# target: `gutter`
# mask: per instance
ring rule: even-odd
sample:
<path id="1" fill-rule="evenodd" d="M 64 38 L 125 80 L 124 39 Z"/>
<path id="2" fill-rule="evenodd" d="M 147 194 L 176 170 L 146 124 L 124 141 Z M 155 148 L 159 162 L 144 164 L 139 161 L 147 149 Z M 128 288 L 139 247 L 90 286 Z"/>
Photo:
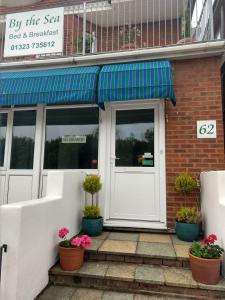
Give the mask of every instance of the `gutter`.
<path id="1" fill-rule="evenodd" d="M 225 54 L 225 40 L 216 41 L 195 43 L 183 45 L 178 45 L 163 47 L 125 51 L 111 53 L 97 54 L 88 55 L 82 56 L 78 56 L 63 58 L 56 58 L 39 60 L 29 61 L 6 62 L 0 64 L 0 70 L 18 69 L 37 68 L 42 68 L 49 67 L 53 68 L 56 67 L 75 66 L 73 65 L 81 66 L 100 65 L 112 63 L 131 62 L 135 61 L 152 60 L 169 59 L 173 61 L 176 60 L 180 60 L 198 58 L 208 57 L 213 56 L 221 56 Z"/>

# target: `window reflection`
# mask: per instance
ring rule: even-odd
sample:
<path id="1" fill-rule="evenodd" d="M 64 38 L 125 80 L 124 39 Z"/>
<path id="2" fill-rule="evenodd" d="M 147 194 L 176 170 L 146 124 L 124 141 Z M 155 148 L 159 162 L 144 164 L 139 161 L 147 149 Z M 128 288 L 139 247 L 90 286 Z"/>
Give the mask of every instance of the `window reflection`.
<path id="1" fill-rule="evenodd" d="M 14 111 L 13 128 L 12 148 L 11 153 L 11 160 L 10 169 L 33 169 L 34 146 L 35 140 L 35 134 L 36 114 L 36 110 L 31 110 L 27 111 Z"/>
<path id="2" fill-rule="evenodd" d="M 98 166 L 98 133 L 99 113 L 98 108 L 75 108 L 73 109 L 55 109 L 47 110 L 46 115 L 46 133 L 45 148 L 44 169 L 96 169 Z"/>
<path id="3" fill-rule="evenodd" d="M 7 124 L 7 117 L 8 117 L 7 113 L 1 113 L 0 116 L 0 167 L 4 166 L 5 147 L 6 134 Z"/>
<path id="4" fill-rule="evenodd" d="M 124 166 L 129 167 L 133 166 L 138 167 L 154 167 L 154 109 L 142 109 L 140 110 L 125 110 L 117 111 L 116 116 L 116 166 Z"/>

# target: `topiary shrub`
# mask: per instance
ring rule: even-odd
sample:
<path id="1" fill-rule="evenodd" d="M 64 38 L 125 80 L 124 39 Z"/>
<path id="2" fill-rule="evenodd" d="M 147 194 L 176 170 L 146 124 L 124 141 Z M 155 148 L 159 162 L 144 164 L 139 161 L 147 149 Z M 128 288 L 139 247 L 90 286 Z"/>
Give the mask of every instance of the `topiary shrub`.
<path id="1" fill-rule="evenodd" d="M 175 190 L 178 192 L 185 193 L 189 193 L 193 191 L 197 188 L 197 184 L 196 180 L 189 175 L 185 172 L 184 172 L 175 178 Z"/>
<path id="2" fill-rule="evenodd" d="M 100 211 L 99 207 L 90 205 L 89 206 L 85 206 L 85 207 L 83 211 L 84 217 L 91 218 L 98 218 L 100 215 Z"/>
<path id="3" fill-rule="evenodd" d="M 85 179 L 83 183 L 83 187 L 84 191 L 85 191 L 91 194 L 92 198 L 92 207 L 94 204 L 93 202 L 94 198 L 94 194 L 95 194 L 101 190 L 102 186 L 100 179 L 100 176 L 96 175 L 88 175 Z"/>
<path id="4" fill-rule="evenodd" d="M 83 211 L 84 217 L 92 219 L 97 218 L 99 218 L 100 214 L 100 210 L 97 204 L 97 200 L 96 203 L 96 205 L 94 205 L 94 195 L 101 190 L 102 186 L 102 184 L 100 180 L 100 176 L 96 175 L 88 175 L 85 179 L 83 183 L 83 187 L 84 191 L 92 195 L 92 205 L 86 205 Z"/>
<path id="5" fill-rule="evenodd" d="M 198 209 L 194 207 L 191 208 L 187 207 L 183 207 L 179 209 L 176 215 L 176 219 L 178 222 L 192 224 L 199 224 L 201 220 L 201 215 Z"/>

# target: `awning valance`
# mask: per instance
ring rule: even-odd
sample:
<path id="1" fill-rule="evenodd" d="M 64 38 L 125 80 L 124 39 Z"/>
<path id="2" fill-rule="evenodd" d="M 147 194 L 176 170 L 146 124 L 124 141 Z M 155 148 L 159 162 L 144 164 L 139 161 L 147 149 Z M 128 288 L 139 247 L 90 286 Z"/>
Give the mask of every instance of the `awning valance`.
<path id="1" fill-rule="evenodd" d="M 169 99 L 173 102 L 174 106 L 176 102 L 173 88 L 172 71 L 171 65 L 169 61 L 156 61 L 154 62 L 146 62 L 123 64 L 107 65 L 103 66 L 99 75 L 98 94 L 98 102 L 101 106 L 104 102 L 113 101 L 122 101 L 144 99 Z"/>
<path id="2" fill-rule="evenodd" d="M 100 68 L 97 66 L 93 66 L 89 67 L 79 67 L 73 68 L 53 69 L 16 72 L 6 72 L 0 74 L 0 106 L 11 105 L 22 105 L 45 104 L 71 102 L 89 102 L 91 103 L 96 102 L 96 95 L 98 76 Z"/>

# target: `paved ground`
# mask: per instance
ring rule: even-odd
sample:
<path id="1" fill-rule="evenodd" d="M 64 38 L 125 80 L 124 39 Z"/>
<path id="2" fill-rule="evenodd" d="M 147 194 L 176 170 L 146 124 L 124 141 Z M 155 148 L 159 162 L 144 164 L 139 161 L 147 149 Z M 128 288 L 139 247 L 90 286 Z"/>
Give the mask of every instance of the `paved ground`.
<path id="1" fill-rule="evenodd" d="M 142 295 L 127 293 L 122 293 L 92 289 L 76 288 L 69 287 L 51 286 L 51 287 L 45 290 L 43 294 L 38 297 L 37 300 L 172 300 L 179 299 L 173 297 L 151 296 Z M 189 298 L 178 298 L 184 300 Z"/>
<path id="2" fill-rule="evenodd" d="M 188 251 L 191 243 L 180 241 L 175 235 L 161 234 L 137 233 L 103 232 L 102 235 L 95 238 L 93 238 L 92 247 L 90 250 L 98 251 L 100 253 L 118 253 L 148 256 L 148 255 L 152 257 L 157 256 L 161 256 L 169 258 L 188 259 Z"/>

